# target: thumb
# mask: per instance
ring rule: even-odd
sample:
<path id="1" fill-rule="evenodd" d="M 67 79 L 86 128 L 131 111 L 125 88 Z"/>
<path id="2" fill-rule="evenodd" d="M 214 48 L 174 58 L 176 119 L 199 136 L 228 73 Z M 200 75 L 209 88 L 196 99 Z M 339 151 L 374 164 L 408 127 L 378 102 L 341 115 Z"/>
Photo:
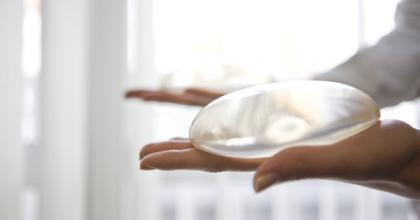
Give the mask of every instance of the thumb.
<path id="1" fill-rule="evenodd" d="M 346 156 L 345 148 L 341 148 L 326 146 L 318 146 L 314 147 L 293 147 L 282 151 L 267 160 L 259 166 L 254 177 L 254 191 L 259 192 L 267 188 L 275 183 L 283 182 L 308 178 L 339 178 L 344 175 L 348 175 L 346 173 L 349 167 L 349 155 Z"/>

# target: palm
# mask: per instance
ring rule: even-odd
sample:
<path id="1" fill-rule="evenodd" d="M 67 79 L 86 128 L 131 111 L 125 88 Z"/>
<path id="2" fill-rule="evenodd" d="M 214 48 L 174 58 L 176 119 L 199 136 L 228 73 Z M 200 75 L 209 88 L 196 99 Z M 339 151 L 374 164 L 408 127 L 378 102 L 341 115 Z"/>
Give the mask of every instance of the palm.
<path id="1" fill-rule="evenodd" d="M 150 144 L 144 147 L 140 153 L 141 161 L 140 165 L 142 169 L 160 169 L 167 170 L 182 169 L 201 170 L 214 172 L 223 171 L 257 171 L 255 176 L 254 183 L 258 182 L 259 178 L 268 173 L 274 173 L 276 177 L 276 182 L 281 182 L 306 178 L 320 178 L 331 179 L 358 184 L 391 192 L 410 197 L 420 197 L 420 153 L 418 132 L 406 124 L 398 121 L 381 121 L 362 133 L 330 146 L 316 147 L 304 146 L 290 148 L 280 152 L 270 158 L 254 159 L 241 159 L 219 156 L 200 151 L 191 144 L 188 139 L 176 139 L 164 142 Z M 258 191 L 262 189 L 257 187 Z"/>

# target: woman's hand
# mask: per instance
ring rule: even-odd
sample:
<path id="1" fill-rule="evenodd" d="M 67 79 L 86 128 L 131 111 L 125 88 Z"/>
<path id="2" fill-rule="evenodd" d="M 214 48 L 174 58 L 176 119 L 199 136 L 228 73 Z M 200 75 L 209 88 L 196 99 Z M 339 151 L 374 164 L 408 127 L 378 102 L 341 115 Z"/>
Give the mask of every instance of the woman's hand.
<path id="1" fill-rule="evenodd" d="M 201 151 L 193 146 L 188 139 L 180 138 L 176 138 L 168 141 L 149 144 L 143 147 L 139 156 L 141 161 L 140 164 L 140 169 L 147 170 L 153 169 L 170 170 L 182 169 L 195 170 L 199 170 L 211 172 L 232 171 L 254 171 L 265 159 L 240 159 L 220 156 Z"/>
<path id="2" fill-rule="evenodd" d="M 390 120 L 380 122 L 359 134 L 335 144 L 321 147 L 302 146 L 289 148 L 278 153 L 271 158 L 255 159 L 238 159 L 214 155 L 199 150 L 193 147 L 187 139 L 175 139 L 165 142 L 150 144 L 144 147 L 140 153 L 140 169 L 158 169 L 169 170 L 182 169 L 201 170 L 215 172 L 232 170 L 237 171 L 248 171 L 257 170 L 254 179 L 254 188 L 256 192 L 262 191 L 273 184 L 309 178 L 318 178 L 335 180 L 357 184 L 393 193 L 412 198 L 420 198 L 420 132 L 400 121 Z"/>
<path id="3" fill-rule="evenodd" d="M 223 93 L 205 90 L 206 89 L 191 88 L 187 88 L 181 93 L 179 93 L 167 90 L 131 90 L 126 93 L 126 98 L 136 98 L 141 99 L 147 101 L 152 101 L 173 103 L 186 105 L 199 106 L 204 106 L 220 96 L 224 95 Z"/>

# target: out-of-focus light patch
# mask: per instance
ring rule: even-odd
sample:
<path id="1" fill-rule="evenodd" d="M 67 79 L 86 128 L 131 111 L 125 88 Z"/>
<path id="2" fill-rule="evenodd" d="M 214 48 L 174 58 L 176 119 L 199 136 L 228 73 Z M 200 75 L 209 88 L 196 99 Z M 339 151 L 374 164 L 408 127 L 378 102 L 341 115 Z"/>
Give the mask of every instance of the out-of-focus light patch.
<path id="1" fill-rule="evenodd" d="M 31 7 L 40 8 L 41 4 L 41 0 L 24 0 L 24 6 L 28 8 L 29 7 Z"/>
<path id="2" fill-rule="evenodd" d="M 127 61 L 128 73 L 132 75 L 135 71 L 135 67 L 138 62 L 135 62 L 135 51 L 137 47 L 137 37 L 138 39 L 137 31 L 138 19 L 137 6 L 138 2 L 135 0 L 127 0 L 127 40 L 126 44 L 127 52 Z"/>
<path id="3" fill-rule="evenodd" d="M 33 146 L 37 141 L 38 135 L 37 124 L 38 126 L 37 115 L 37 100 L 37 95 L 35 91 L 36 89 L 34 85 L 32 85 L 36 83 L 27 83 L 23 91 L 23 105 L 24 107 L 22 113 L 22 124 L 21 131 L 22 143 L 26 146 Z"/>
<path id="4" fill-rule="evenodd" d="M 416 102 L 403 102 L 397 105 L 381 109 L 381 120 L 390 119 L 394 119 L 403 121 L 409 124 L 413 127 L 419 129 L 420 127 L 418 117 L 416 117 L 418 111 L 417 104 Z"/>
<path id="5" fill-rule="evenodd" d="M 39 193 L 36 188 L 32 187 L 26 187 L 24 191 L 22 197 L 22 208 L 23 212 L 22 219 L 25 220 L 38 220 L 40 215 L 39 211 L 40 197 Z"/>
<path id="6" fill-rule="evenodd" d="M 39 6 L 40 2 L 33 0 L 27 0 L 27 2 L 24 13 L 23 22 L 23 32 L 22 55 L 22 65 L 24 76 L 28 78 L 35 78 L 39 75 L 41 67 L 41 14 Z"/>

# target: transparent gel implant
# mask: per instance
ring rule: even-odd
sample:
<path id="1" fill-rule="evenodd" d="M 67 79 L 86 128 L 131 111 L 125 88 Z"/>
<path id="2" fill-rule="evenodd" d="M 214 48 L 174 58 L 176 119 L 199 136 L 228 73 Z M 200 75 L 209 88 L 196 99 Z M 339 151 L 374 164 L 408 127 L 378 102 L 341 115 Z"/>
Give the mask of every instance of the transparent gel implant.
<path id="1" fill-rule="evenodd" d="M 380 116 L 379 110 L 375 102 L 367 95 L 359 90 L 344 84 L 322 81 L 288 81 L 251 87 L 230 93 L 215 100 L 202 109 L 191 124 L 189 136 L 194 146 L 209 153 L 231 157 L 242 158 L 254 158 L 269 157 L 280 151 L 293 146 L 317 146 L 333 144 L 363 131 L 376 123 Z"/>

